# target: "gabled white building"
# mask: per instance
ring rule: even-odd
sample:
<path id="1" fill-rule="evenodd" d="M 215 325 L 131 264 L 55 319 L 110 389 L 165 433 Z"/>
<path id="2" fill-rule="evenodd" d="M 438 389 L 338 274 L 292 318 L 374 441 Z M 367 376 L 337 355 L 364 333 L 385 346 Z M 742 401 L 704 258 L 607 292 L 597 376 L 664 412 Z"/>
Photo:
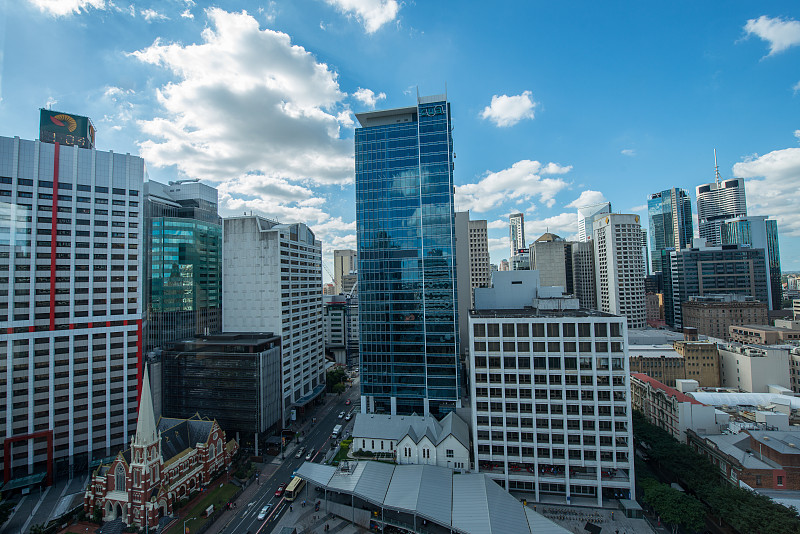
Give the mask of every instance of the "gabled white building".
<path id="1" fill-rule="evenodd" d="M 452 412 L 439 421 L 430 416 L 403 416 L 380 414 L 357 414 L 352 435 L 353 441 L 351 448 L 354 451 L 370 452 L 379 457 L 383 456 L 393 458 L 400 464 L 436 465 L 463 471 L 470 471 L 469 429 L 467 423 Z"/>

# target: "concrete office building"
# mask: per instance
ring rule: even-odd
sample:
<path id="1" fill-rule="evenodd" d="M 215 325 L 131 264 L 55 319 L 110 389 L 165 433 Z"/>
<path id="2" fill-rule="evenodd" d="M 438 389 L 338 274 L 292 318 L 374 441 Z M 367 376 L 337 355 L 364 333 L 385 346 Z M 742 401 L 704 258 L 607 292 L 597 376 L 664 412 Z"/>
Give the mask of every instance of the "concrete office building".
<path id="1" fill-rule="evenodd" d="M 338 364 L 350 367 L 358 364 L 358 300 L 354 298 L 348 298 L 342 295 L 323 296 L 323 308 L 326 355 Z"/>
<path id="2" fill-rule="evenodd" d="M 638 215 L 618 214 L 612 214 L 594 220 L 594 235 L 597 308 L 601 311 L 626 317 L 628 328 L 643 328 L 646 324 L 646 317 L 643 261 L 641 255 L 641 228 Z"/>
<path id="3" fill-rule="evenodd" d="M 722 227 L 722 244 L 736 244 L 765 250 L 768 284 L 768 298 L 767 302 L 770 310 L 780 310 L 782 303 L 782 289 L 780 257 L 777 225 L 777 221 L 768 219 L 764 216 L 749 216 L 734 218 L 726 221 Z"/>
<path id="4" fill-rule="evenodd" d="M 355 250 L 349 249 L 334 250 L 334 278 L 335 294 L 347 294 L 344 290 L 343 281 L 344 277 L 356 271 L 357 271 L 357 254 Z"/>
<path id="5" fill-rule="evenodd" d="M 730 327 L 736 325 L 753 325 L 768 324 L 768 316 L 767 305 L 748 295 L 723 294 L 719 295 L 690 296 L 688 300 L 682 303 L 682 326 L 696 328 L 699 334 L 728 341 L 730 340 Z"/>
<path id="6" fill-rule="evenodd" d="M 593 241 L 589 240 L 585 242 L 572 243 L 572 273 L 574 296 L 579 299 L 580 307 L 586 309 L 597 309 L 594 246 Z"/>
<path id="7" fill-rule="evenodd" d="M 198 413 L 216 422 L 240 442 L 254 443 L 257 456 L 260 437 L 270 430 L 279 430 L 282 425 L 281 387 L 282 373 L 280 336 L 270 333 L 247 332 L 201 336 L 171 344 L 163 354 L 163 401 L 165 414 L 169 417 L 187 419 Z"/>
<path id="8" fill-rule="evenodd" d="M 747 211 L 744 179 L 738 178 L 721 181 L 717 169 L 717 178 L 715 182 L 700 185 L 696 187 L 696 200 L 698 217 L 699 237 L 706 240 L 709 245 L 720 245 L 724 243 L 722 236 L 722 229 L 726 221 L 734 218 L 747 216 Z"/>
<path id="9" fill-rule="evenodd" d="M 697 240 L 696 246 L 689 249 L 663 251 L 665 318 L 667 325 L 679 329 L 683 327 L 682 305 L 694 296 L 702 296 L 724 294 L 749 295 L 762 302 L 766 302 L 768 295 L 765 257 L 763 249 L 754 249 L 737 245 L 724 245 L 720 247 L 707 247 L 702 240 Z"/>
<path id="10" fill-rule="evenodd" d="M 453 149 L 450 105 L 444 95 L 417 97 L 416 106 L 357 114 L 360 127 L 355 130 L 355 172 L 360 346 L 361 410 L 372 413 L 433 415 L 438 418 L 460 406 L 456 262 L 453 196 Z"/>
<path id="11" fill-rule="evenodd" d="M 526 492 L 535 501 L 558 499 L 565 503 L 581 502 L 599 506 L 613 498 L 631 498 L 634 492 L 633 448 L 626 320 L 621 317 L 602 312 L 579 309 L 577 299 L 563 296 L 560 288 L 539 286 L 537 270 L 495 274 L 493 288 L 476 290 L 476 307 L 470 314 L 470 363 L 474 462 L 481 471 L 510 491 Z"/>
<path id="12" fill-rule="evenodd" d="M 733 325 L 729 327 L 729 341 L 748 344 L 771 345 L 798 342 L 800 342 L 800 329 L 796 323 L 791 321 L 775 320 L 775 326 L 765 325 Z M 782 323 L 787 323 L 791 325 L 790 327 L 781 326 Z"/>
<path id="13" fill-rule="evenodd" d="M 611 213 L 611 206 L 610 202 L 604 202 L 578 208 L 578 242 L 586 242 L 592 240 L 594 233 L 593 221 L 598 216 Z"/>
<path id="14" fill-rule="evenodd" d="M 526 249 L 524 222 L 524 214 L 521 213 L 511 214 L 509 220 L 510 242 L 510 259 L 512 260 L 518 254 L 521 249 Z"/>
<path id="15" fill-rule="evenodd" d="M 573 258 L 572 249 L 573 244 L 554 234 L 548 232 L 539 237 L 530 247 L 530 261 L 531 269 L 539 271 L 540 275 L 540 282 L 542 286 L 561 286 L 567 294 L 574 295 L 573 268 L 572 262 Z"/>
<path id="16" fill-rule="evenodd" d="M 722 387 L 739 388 L 745 392 L 758 393 L 765 393 L 769 391 L 769 387 L 774 385 L 791 388 L 789 354 L 785 348 L 754 345 L 731 344 L 719 345 L 721 380 Z"/>
<path id="17" fill-rule="evenodd" d="M 3 453 L 4 481 L 41 473 L 52 481 L 54 468 L 60 476 L 85 474 L 89 463 L 107 457 L 128 444 L 135 428 L 142 369 L 143 329 L 143 184 L 147 174 L 143 158 L 65 144 L 0 137 L 0 316 L 0 340 L 7 356 L 2 382 L 0 439 L 4 442 Z M 42 110 L 43 117 L 53 116 L 78 125 L 90 123 L 87 118 Z M 62 141 L 73 142 L 78 135 L 63 126 Z M 41 130 L 40 139 L 52 138 L 53 133 Z"/>
<path id="18" fill-rule="evenodd" d="M 307 405 L 325 391 L 324 361 L 324 332 L 323 328 L 321 243 L 304 223 L 284 224 L 253 215 L 223 219 L 223 332 L 280 332 L 282 343 L 282 421 L 286 423 L 291 420 L 296 410 L 303 411 Z"/>
<path id="19" fill-rule="evenodd" d="M 682 189 L 673 188 L 648 195 L 648 207 L 649 227 L 651 246 L 651 263 L 653 272 L 662 271 L 662 251 L 670 248 L 678 250 L 691 246 L 693 238 L 693 226 L 691 202 L 687 192 Z"/>
<path id="20" fill-rule="evenodd" d="M 474 289 L 489 287 L 491 284 L 491 271 L 489 263 L 488 240 L 487 220 L 469 220 L 468 228 L 469 236 L 469 261 L 470 283 L 470 306 L 474 305 Z"/>
<path id="21" fill-rule="evenodd" d="M 196 180 L 181 180 L 167 185 L 152 181 L 145 183 L 145 201 L 146 279 L 145 352 L 150 352 L 171 342 L 190 338 L 194 335 L 220 333 L 222 325 L 221 309 L 222 293 L 222 268 L 221 220 L 217 212 L 218 200 L 217 190 Z"/>
<path id="22" fill-rule="evenodd" d="M 714 343 L 694 341 L 677 341 L 672 344 L 648 345 L 630 345 L 629 351 L 630 357 L 630 369 L 632 373 L 643 373 L 671 387 L 675 387 L 678 380 L 696 380 L 703 387 L 720 387 L 720 364 L 718 351 Z"/>

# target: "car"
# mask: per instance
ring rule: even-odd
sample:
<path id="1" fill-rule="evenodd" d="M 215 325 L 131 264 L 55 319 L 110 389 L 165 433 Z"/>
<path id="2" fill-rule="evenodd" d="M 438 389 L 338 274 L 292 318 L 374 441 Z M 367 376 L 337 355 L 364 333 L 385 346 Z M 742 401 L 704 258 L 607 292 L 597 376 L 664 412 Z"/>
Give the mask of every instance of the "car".
<path id="1" fill-rule="evenodd" d="M 344 418 L 345 414 L 345 412 L 343 411 L 339 413 L 338 418 L 339 419 L 340 419 Z"/>
<path id="2" fill-rule="evenodd" d="M 286 483 L 281 483 L 275 492 L 275 497 L 281 497 L 283 494 L 287 485 Z"/>
<path id="3" fill-rule="evenodd" d="M 311 461 L 314 455 L 314 450 L 312 449 L 310 449 L 307 454 L 305 458 L 306 461 Z"/>
<path id="4" fill-rule="evenodd" d="M 347 399 L 345 403 L 345 405 L 349 405 L 351 404 L 351 400 L 349 399 Z"/>
<path id="5" fill-rule="evenodd" d="M 300 458 L 302 457 L 304 452 L 305 452 L 305 447 L 300 447 L 297 451 L 295 456 L 296 458 Z"/>
<path id="6" fill-rule="evenodd" d="M 348 413 L 345 417 L 345 419 L 346 421 L 350 421 L 352 418 L 352 413 Z"/>
<path id="7" fill-rule="evenodd" d="M 272 504 L 267 504 L 262 508 L 257 517 L 258 520 L 264 520 L 268 514 L 271 508 Z"/>

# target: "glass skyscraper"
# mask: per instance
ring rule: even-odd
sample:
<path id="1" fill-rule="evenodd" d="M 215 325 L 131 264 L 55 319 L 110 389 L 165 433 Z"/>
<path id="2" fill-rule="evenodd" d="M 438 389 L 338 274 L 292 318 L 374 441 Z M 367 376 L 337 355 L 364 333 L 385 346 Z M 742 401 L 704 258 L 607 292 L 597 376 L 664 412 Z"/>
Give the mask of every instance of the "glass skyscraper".
<path id="1" fill-rule="evenodd" d="M 653 272 L 662 271 L 662 250 L 672 248 L 678 250 L 692 246 L 693 226 L 691 201 L 686 191 L 682 189 L 672 188 L 648 196 L 648 211 L 650 231 L 652 267 Z"/>
<path id="2" fill-rule="evenodd" d="M 765 250 L 768 282 L 768 306 L 770 310 L 780 310 L 782 302 L 782 289 L 780 256 L 778 238 L 777 221 L 768 219 L 764 216 L 743 216 L 724 221 L 721 227 L 721 238 L 722 244 L 736 244 L 748 246 L 752 248 Z"/>
<path id="3" fill-rule="evenodd" d="M 362 406 L 368 412 L 399 414 L 430 414 L 441 417 L 459 405 L 459 370 L 457 352 L 458 335 L 453 194 L 453 150 L 450 107 L 445 95 L 418 98 L 416 106 L 357 114 L 361 126 L 355 132 L 359 315 Z"/>

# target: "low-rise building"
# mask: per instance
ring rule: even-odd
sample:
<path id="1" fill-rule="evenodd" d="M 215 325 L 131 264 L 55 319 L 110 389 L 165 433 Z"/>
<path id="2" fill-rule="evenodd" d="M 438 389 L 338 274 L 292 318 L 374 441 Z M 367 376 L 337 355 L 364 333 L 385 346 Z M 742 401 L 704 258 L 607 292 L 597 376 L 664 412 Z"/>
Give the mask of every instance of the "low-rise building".
<path id="1" fill-rule="evenodd" d="M 671 346 L 666 344 L 646 345 L 631 345 L 629 349 L 631 372 L 643 373 L 671 387 L 675 387 L 677 380 L 687 379 L 696 380 L 701 387 L 720 387 L 720 370 L 718 349 L 714 343 L 707 342 L 682 340 L 673 342 Z"/>
<path id="2" fill-rule="evenodd" d="M 352 436 L 354 440 L 350 448 L 355 452 L 363 452 L 394 459 L 400 464 L 412 464 L 435 465 L 463 471 L 470 471 L 469 429 L 467 423 L 451 411 L 440 422 L 431 416 L 403 416 L 383 414 L 356 414 Z"/>
<path id="3" fill-rule="evenodd" d="M 786 347 L 757 345 L 743 345 L 730 343 L 719 345 L 721 383 L 722 387 L 737 388 L 744 391 L 756 393 L 768 391 L 768 387 L 775 384 L 789 389 L 791 385 L 790 376 L 789 351 Z"/>
<path id="4" fill-rule="evenodd" d="M 689 445 L 696 451 L 708 457 L 713 464 L 718 466 L 725 479 L 734 484 L 741 485 L 757 490 L 763 489 L 782 490 L 800 490 L 800 431 L 769 431 L 750 430 L 735 434 L 708 435 L 688 430 Z"/>
<path id="5" fill-rule="evenodd" d="M 766 303 L 757 300 L 751 296 L 731 294 L 716 294 L 718 295 L 691 296 L 682 304 L 683 325 L 696 328 L 699 334 L 730 341 L 729 333 L 730 327 L 734 325 L 768 325 L 768 307 Z"/>
<path id="6" fill-rule="evenodd" d="M 718 434 L 723 420 L 718 420 L 715 408 L 704 404 L 685 394 L 643 373 L 632 373 L 631 379 L 632 407 L 642 413 L 654 425 L 665 430 L 678 440 L 685 443 L 687 439 L 687 430 L 692 429 L 705 434 Z"/>
<path id="7" fill-rule="evenodd" d="M 762 325 L 752 325 L 730 326 L 728 339 L 731 341 L 746 344 L 773 345 L 787 342 L 800 340 L 800 328 L 793 328 L 795 321 L 777 320 L 776 326 Z M 777 325 L 788 323 L 789 327 Z"/>
<path id="8" fill-rule="evenodd" d="M 673 349 L 684 358 L 686 374 L 683 378 L 696 380 L 700 387 L 717 387 L 721 386 L 721 382 L 720 373 L 721 373 L 719 352 L 716 344 L 708 341 L 690 340 L 682 340 L 673 342 Z"/>
<path id="9" fill-rule="evenodd" d="M 156 527 L 160 518 L 173 514 L 176 502 L 198 492 L 229 466 L 239 445 L 233 440 L 226 442 L 225 433 L 216 422 L 196 415 L 188 419 L 161 418 L 156 426 L 148 373 L 145 371 L 136 432 L 129 448 L 119 452 L 113 460 L 98 467 L 92 474 L 84 496 L 84 510 L 91 518 L 98 509 L 103 522 L 120 518 L 125 525 L 141 528 Z"/>

